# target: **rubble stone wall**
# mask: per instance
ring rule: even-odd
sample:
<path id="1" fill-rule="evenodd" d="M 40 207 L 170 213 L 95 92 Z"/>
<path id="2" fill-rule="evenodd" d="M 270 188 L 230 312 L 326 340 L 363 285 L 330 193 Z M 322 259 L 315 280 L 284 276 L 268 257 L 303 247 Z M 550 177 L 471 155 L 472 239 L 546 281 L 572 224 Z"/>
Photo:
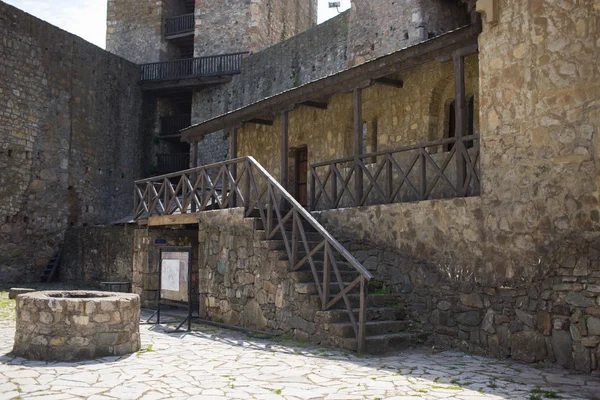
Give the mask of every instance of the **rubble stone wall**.
<path id="1" fill-rule="evenodd" d="M 435 265 L 401 255 L 395 247 L 375 247 L 368 241 L 347 240 L 344 244 L 364 266 L 375 271 L 376 280 L 381 281 L 384 289 L 398 296 L 414 329 L 430 334 L 430 338 L 436 346 L 444 348 L 452 347 L 471 352 L 527 362 L 550 362 L 587 373 L 600 369 L 600 252 L 592 253 L 594 268 L 584 273 L 581 266 L 565 264 L 563 260 L 568 259 L 575 263 L 575 253 L 589 251 L 589 243 L 564 242 L 550 257 L 553 266 L 544 277 L 530 282 L 516 283 L 512 285 L 494 284 L 482 284 L 468 280 L 454 279 L 461 273 L 446 266 Z"/>
<path id="2" fill-rule="evenodd" d="M 317 16 L 317 0 L 265 0 L 254 2 L 239 0 L 214 1 L 196 0 L 195 56 L 201 56 L 246 51 L 257 52 L 298 34 L 310 28 L 316 24 Z"/>
<path id="3" fill-rule="evenodd" d="M 3 283 L 36 279 L 62 240 L 67 227 L 105 223 L 122 218 L 131 212 L 131 190 L 134 180 L 142 176 L 143 153 L 140 144 L 144 141 L 140 131 L 142 94 L 137 85 L 138 71 L 136 66 L 89 43 L 6 4 L 0 2 L 0 32 L 1 40 L 0 75 L 0 135 L 3 139 L 0 148 L 0 278 Z"/>
<path id="4" fill-rule="evenodd" d="M 351 65 L 356 65 L 370 59 L 388 54 L 448 31 L 467 25 L 470 21 L 466 6 L 458 1 L 436 0 L 409 0 L 390 2 L 366 0 L 352 0 L 348 38 L 348 48 L 349 61 Z"/>
<path id="5" fill-rule="evenodd" d="M 132 250 L 135 231 L 134 225 L 118 225 L 114 226 L 82 227 L 69 228 L 65 236 L 65 246 L 61 260 L 60 273 L 60 281 L 75 283 L 83 287 L 92 287 L 99 288 L 101 282 L 132 282 L 133 254 Z"/>
<path id="6" fill-rule="evenodd" d="M 198 233 L 197 229 L 184 229 L 181 227 L 174 226 L 173 229 L 169 228 L 156 227 L 146 228 L 136 228 L 132 239 L 133 243 L 132 292 L 140 296 L 140 302 L 143 307 L 152 309 L 156 308 L 158 298 L 159 278 L 158 271 L 160 247 L 169 246 L 192 246 L 192 253 L 193 279 L 197 279 L 198 273 L 196 268 L 198 264 L 197 255 L 197 237 Z M 197 281 L 192 281 L 192 287 L 197 288 Z M 198 294 L 194 294 L 193 298 L 194 302 Z M 195 289 L 193 293 L 198 293 Z"/>

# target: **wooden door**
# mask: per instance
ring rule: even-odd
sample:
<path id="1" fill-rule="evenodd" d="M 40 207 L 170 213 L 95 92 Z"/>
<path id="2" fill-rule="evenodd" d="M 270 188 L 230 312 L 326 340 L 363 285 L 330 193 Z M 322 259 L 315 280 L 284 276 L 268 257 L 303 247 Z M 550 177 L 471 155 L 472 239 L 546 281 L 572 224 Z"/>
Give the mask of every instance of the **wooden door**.
<path id="1" fill-rule="evenodd" d="M 296 199 L 301 205 L 306 206 L 308 205 L 308 187 L 307 183 L 308 167 L 308 151 L 306 147 L 297 149 L 296 154 L 296 166 L 295 170 L 296 174 L 295 179 L 296 185 L 295 189 Z"/>

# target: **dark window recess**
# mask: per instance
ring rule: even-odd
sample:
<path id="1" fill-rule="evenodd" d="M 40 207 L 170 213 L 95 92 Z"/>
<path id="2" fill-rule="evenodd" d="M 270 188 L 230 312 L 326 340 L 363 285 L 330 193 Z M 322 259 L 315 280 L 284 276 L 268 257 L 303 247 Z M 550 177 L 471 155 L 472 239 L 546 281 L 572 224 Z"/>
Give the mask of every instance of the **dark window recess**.
<path id="1" fill-rule="evenodd" d="M 448 138 L 452 138 L 456 137 L 456 122 L 455 103 L 454 101 L 450 104 L 448 112 L 449 114 L 448 123 Z M 468 100 L 467 117 L 468 128 L 467 133 L 469 136 L 474 134 L 474 96 L 470 96 Z M 474 142 L 472 141 L 465 142 L 465 147 L 468 149 L 474 147 Z M 454 143 L 449 143 L 446 148 L 447 151 L 451 151 L 454 146 Z"/>

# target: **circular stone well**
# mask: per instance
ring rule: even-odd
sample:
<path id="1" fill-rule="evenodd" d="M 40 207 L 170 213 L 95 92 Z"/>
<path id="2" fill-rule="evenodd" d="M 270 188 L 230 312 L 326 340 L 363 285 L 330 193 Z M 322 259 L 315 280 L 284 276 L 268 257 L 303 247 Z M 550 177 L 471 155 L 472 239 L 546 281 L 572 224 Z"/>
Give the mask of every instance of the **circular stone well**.
<path id="1" fill-rule="evenodd" d="M 63 361 L 89 359 L 106 356 L 130 354 L 140 349 L 139 321 L 140 317 L 140 305 L 139 296 L 135 294 L 89 291 L 42 291 L 17 296 L 16 305 L 16 329 L 13 354 L 31 359 Z"/>

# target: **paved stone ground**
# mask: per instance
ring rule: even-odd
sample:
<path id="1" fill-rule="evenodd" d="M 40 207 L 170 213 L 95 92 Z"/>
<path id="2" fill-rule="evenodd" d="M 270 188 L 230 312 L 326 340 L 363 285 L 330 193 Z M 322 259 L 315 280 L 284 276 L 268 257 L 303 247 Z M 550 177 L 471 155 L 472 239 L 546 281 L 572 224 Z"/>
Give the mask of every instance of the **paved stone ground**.
<path id="1" fill-rule="evenodd" d="M 139 353 L 122 357 L 111 357 L 76 363 L 49 363 L 25 360 L 10 355 L 14 331 L 14 316 L 9 309 L 14 303 L 6 301 L 6 293 L 0 293 L 0 399 L 84 399 L 95 400 L 124 399 L 291 399 L 447 399 L 541 399 L 552 398 L 573 399 L 600 398 L 600 375 L 573 375 L 559 368 L 531 366 L 468 355 L 453 351 L 433 353 L 424 349 L 415 349 L 384 357 L 360 357 L 340 351 L 309 346 L 294 342 L 254 339 L 243 334 L 200 325 L 194 333 L 165 333 L 161 327 L 146 324 L 141 327 L 143 347 Z"/>

